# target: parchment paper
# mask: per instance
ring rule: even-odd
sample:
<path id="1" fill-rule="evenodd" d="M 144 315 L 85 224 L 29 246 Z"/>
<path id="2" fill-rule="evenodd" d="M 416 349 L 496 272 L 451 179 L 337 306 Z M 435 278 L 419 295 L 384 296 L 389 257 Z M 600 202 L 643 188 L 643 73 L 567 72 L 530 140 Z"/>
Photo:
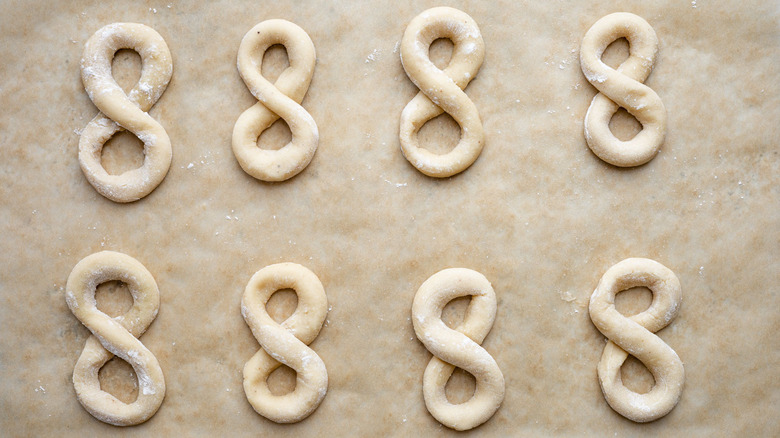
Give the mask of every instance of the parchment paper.
<path id="1" fill-rule="evenodd" d="M 456 436 L 430 416 L 424 405 L 420 380 L 430 355 L 416 339 L 409 319 L 412 299 L 421 282 L 446 267 L 471 267 L 487 276 L 499 297 L 497 319 L 484 344 L 506 375 L 506 397 L 495 417 L 467 435 L 510 436 L 570 435 L 583 436 L 771 436 L 780 433 L 778 285 L 780 281 L 780 127 L 780 8 L 777 2 L 730 1 L 447 1 L 471 15 L 481 28 L 487 52 L 483 67 L 466 90 L 480 111 L 487 143 L 477 162 L 460 175 L 439 181 L 422 175 L 401 156 L 398 137 L 400 111 L 418 91 L 402 70 L 397 46 L 410 19 L 438 2 L 380 1 L 46 2 L 4 1 L 0 6 L 0 145 L 0 227 L 0 431 L 11 436 L 169 436 Z M 111 22 L 142 22 L 156 29 L 168 43 L 174 59 L 173 81 L 150 113 L 166 128 L 173 144 L 173 163 L 163 183 L 145 199 L 124 206 L 103 198 L 87 182 L 77 162 L 78 133 L 97 112 L 80 81 L 79 62 L 84 43 L 97 29 Z M 153 273 L 161 292 L 161 312 L 141 340 L 159 359 L 168 385 L 165 401 L 155 416 L 140 426 L 121 429 L 96 421 L 77 402 L 70 376 L 89 333 L 66 307 L 63 286 L 78 260 L 105 248 L 135 256 Z M 602 274 L 614 263 L 631 256 L 656 259 L 677 273 L 684 291 L 680 316 L 658 335 L 682 357 L 687 375 L 681 402 L 668 416 L 649 424 L 636 424 L 611 411 L 598 386 L 596 369 L 605 341 L 588 318 L 587 303 Z M 276 425 L 255 413 L 243 394 L 241 369 L 259 347 L 240 315 L 240 296 L 253 272 L 280 261 L 298 262 L 315 271 L 325 286 L 331 308 L 326 323 L 312 347 L 326 363 L 330 380 L 328 395 L 315 413 L 296 425 Z M 270 17 L 291 20 L 309 32 L 318 53 L 315 75 L 303 104 L 318 123 L 321 143 L 311 164 L 295 178 L 279 184 L 260 183 L 241 170 L 230 149 L 232 127 L 240 113 L 256 102 L 238 75 L 235 56 L 242 36 L 255 24 Z M 668 133 L 659 155 L 641 168 L 621 169 L 605 164 L 590 152 L 583 137 L 582 120 L 595 91 L 579 69 L 579 44 L 585 32 L 597 19 L 616 10 L 637 13 L 651 24 L 660 38 L 660 54 L 647 83 L 662 99 L 668 113 Z M 105 147 L 104 166 L 115 172 L 141 165 L 143 147 L 131 134 L 119 134 Z M 104 387 L 132 401 L 135 378 L 129 365 L 115 359 L 100 372 Z M 432 150 L 445 151 L 458 140 L 458 126 L 445 115 L 425 126 L 420 137 Z M 117 315 L 130 304 L 126 289 L 115 283 L 100 287 L 100 308 Z M 138 56 L 121 51 L 115 60 L 115 77 L 128 88 L 138 76 Z M 628 386 L 647 391 L 654 381 L 633 358 L 623 369 Z M 650 302 L 649 291 L 638 289 L 619 295 L 618 308 L 636 313 Z M 474 386 L 471 376 L 459 371 L 448 388 L 453 400 L 466 400 Z M 260 139 L 266 148 L 286 142 L 290 131 L 280 122 Z M 268 305 L 278 318 L 291 311 L 296 301 L 288 290 Z M 278 47 L 267 54 L 265 74 L 278 75 L 287 60 Z M 614 132 L 630 137 L 637 124 L 623 112 L 613 119 Z M 269 380 L 275 391 L 290 389 L 295 373 L 283 370 Z M 625 42 L 614 43 L 604 57 L 615 66 L 628 54 Z M 449 322 L 458 321 L 468 300 L 460 300 L 444 312 Z M 446 63 L 448 44 L 437 42 L 431 51 L 437 62 Z"/>

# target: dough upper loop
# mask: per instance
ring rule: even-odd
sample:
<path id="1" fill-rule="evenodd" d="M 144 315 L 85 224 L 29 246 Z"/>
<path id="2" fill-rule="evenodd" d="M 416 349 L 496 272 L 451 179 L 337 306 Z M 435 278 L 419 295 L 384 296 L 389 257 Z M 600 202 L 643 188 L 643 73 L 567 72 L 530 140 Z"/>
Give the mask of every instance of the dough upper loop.
<path id="1" fill-rule="evenodd" d="M 244 36 L 238 49 L 237 66 L 240 75 L 253 95 L 259 101 L 240 115 L 233 129 L 232 144 L 234 154 L 243 170 L 255 178 L 265 181 L 284 181 L 298 174 L 311 162 L 318 145 L 319 135 L 316 123 L 310 114 L 300 105 L 308 89 L 312 78 L 316 60 L 314 46 L 308 34 L 298 26 L 286 20 L 272 19 L 257 24 Z M 288 52 L 289 65 L 273 84 L 262 76 L 261 71 L 263 55 L 272 45 L 282 44 Z M 287 123 L 292 134 L 292 140 L 280 150 L 264 150 L 257 146 L 258 137 L 281 117 Z"/>
<path id="2" fill-rule="evenodd" d="M 483 39 L 475 21 L 464 12 L 448 7 L 436 7 L 425 11 L 412 20 L 405 31 L 400 47 L 402 64 L 409 78 L 421 90 L 403 109 L 400 121 L 400 141 L 403 154 L 409 162 L 425 175 L 436 177 L 448 177 L 464 171 L 477 159 L 484 145 L 484 135 L 482 123 L 475 105 L 463 91 L 470 81 L 475 77 L 483 62 L 485 52 Z M 461 126 L 461 138 L 453 150 L 443 155 L 435 154 L 420 147 L 417 135 L 423 124 L 446 111 Z M 440 38 L 449 38 L 454 44 L 451 60 L 445 69 L 438 69 L 430 59 L 428 51 L 432 42 Z"/>
<path id="3" fill-rule="evenodd" d="M 658 39 L 652 27 L 642 18 L 630 13 L 613 13 L 598 20 L 587 32 L 583 39 L 580 54 L 581 68 L 586 78 L 598 91 L 587 111 L 584 122 L 584 133 L 589 147 L 601 159 L 616 166 L 625 167 L 638 166 L 651 160 L 657 153 L 664 140 L 666 131 L 666 112 L 660 97 L 650 88 L 643 84 L 653 68 L 658 49 Z M 641 123 L 642 129 L 632 140 L 624 141 L 617 139 L 609 128 L 609 122 L 619 107 L 623 107 Z M 615 71 L 600 59 L 608 45 L 620 38 L 626 38 L 630 46 L 629 56 Z"/>
<path id="4" fill-rule="evenodd" d="M 68 279 L 66 289 L 66 301 L 73 314 L 92 332 L 74 368 L 73 381 L 78 400 L 90 414 L 101 421 L 118 426 L 136 425 L 147 420 L 156 413 L 163 400 L 166 390 L 163 373 L 155 356 L 138 339 L 146 330 L 157 315 L 160 302 L 158 287 L 150 272 L 139 262 L 128 255 L 111 251 L 103 251 L 85 257 L 73 269 Z M 132 365 L 138 379 L 139 392 L 136 401 L 126 404 L 101 389 L 98 377 L 100 368 L 115 355 Z M 134 301 L 130 310 L 124 314 L 113 318 L 97 309 L 95 294 L 98 284 L 113 280 L 118 280 L 126 283 Z"/>
<path id="5" fill-rule="evenodd" d="M 309 416 L 320 404 L 327 392 L 328 378 L 326 367 L 319 355 L 307 346 L 319 335 L 328 310 L 327 297 L 321 283 L 315 274 L 303 266 L 293 263 L 281 263 L 265 267 L 254 274 L 247 285 L 241 302 L 241 313 L 262 347 L 245 365 L 243 371 L 243 387 L 248 400 L 258 414 L 278 423 L 290 423 L 300 421 Z M 292 315 L 280 324 L 271 318 L 266 309 L 266 303 L 275 292 L 286 288 L 294 289 L 298 297 L 298 306 Z M 283 364 L 295 370 L 297 374 L 296 387 L 291 393 L 278 396 L 271 393 L 266 382 L 270 373 Z"/>
<path id="6" fill-rule="evenodd" d="M 445 426 L 458 430 L 468 430 L 480 425 L 492 417 L 503 401 L 505 390 L 504 377 L 493 357 L 480 345 L 493 326 L 497 307 L 495 293 L 489 281 L 480 273 L 466 268 L 450 268 L 436 273 L 424 282 L 415 295 L 412 310 L 412 319 L 416 336 L 433 355 L 424 373 L 423 380 L 423 392 L 426 405 L 430 413 Z M 456 366 L 472 374 L 476 380 L 476 388 L 472 398 L 461 404 L 450 404 L 445 393 L 445 387 Z M 441 319 L 442 310 L 451 300 L 464 296 L 472 296 L 463 321 L 454 329 L 448 328 Z"/>
<path id="7" fill-rule="evenodd" d="M 608 339 L 598 366 L 599 381 L 606 400 L 613 409 L 625 417 L 637 422 L 648 422 L 663 417 L 675 407 L 681 396 L 684 380 L 683 364 L 674 350 L 658 337 L 654 333 L 668 325 L 677 315 L 681 306 L 682 296 L 679 280 L 671 270 L 653 260 L 641 258 L 628 258 L 614 265 L 604 274 L 590 299 L 589 310 L 591 319 L 600 332 Z M 621 367 L 629 354 L 641 361 L 655 378 L 655 385 L 648 393 L 642 394 L 631 391 L 622 384 Z M 638 314 L 627 317 L 618 312 L 615 307 L 615 295 L 621 291 L 638 286 L 648 287 L 653 292 L 653 301 L 648 309 Z"/>
<path id="8" fill-rule="evenodd" d="M 82 170 L 90 184 L 102 195 L 116 202 L 132 202 L 144 197 L 156 188 L 166 176 L 170 166 L 172 153 L 170 140 L 164 128 L 147 113 L 151 107 L 157 102 L 169 83 L 173 70 L 171 55 L 163 38 L 153 29 L 142 24 L 132 23 L 115 23 L 103 27 L 90 37 L 85 46 L 81 62 L 82 81 L 90 99 L 100 111 L 88 124 L 82 132 L 79 143 L 79 160 Z M 144 144 L 144 164 L 139 168 L 130 170 L 119 175 L 110 175 L 102 166 L 101 155 L 104 144 L 116 133 L 126 129 L 136 135 Z M 129 93 L 125 93 L 112 77 L 112 59 L 119 49 L 132 49 L 140 55 L 142 62 L 141 77 Z"/>

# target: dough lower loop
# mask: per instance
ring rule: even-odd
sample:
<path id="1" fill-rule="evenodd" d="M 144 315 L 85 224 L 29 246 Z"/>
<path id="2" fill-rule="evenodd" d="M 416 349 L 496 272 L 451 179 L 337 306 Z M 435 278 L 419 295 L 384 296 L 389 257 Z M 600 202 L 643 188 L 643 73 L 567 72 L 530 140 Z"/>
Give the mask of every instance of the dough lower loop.
<path id="1" fill-rule="evenodd" d="M 281 263 L 268 266 L 255 273 L 247 285 L 242 299 L 241 310 L 243 316 L 262 348 L 245 365 L 243 371 L 243 387 L 248 400 L 258 414 L 278 423 L 290 423 L 300 421 L 310 415 L 320 404 L 327 392 L 328 376 L 324 362 L 308 345 L 316 338 L 320 331 L 327 314 L 327 298 L 322 285 L 316 275 L 303 266 L 292 263 Z M 298 305 L 294 313 L 280 324 L 273 320 L 267 312 L 266 303 L 275 292 L 286 288 L 293 289 L 298 296 Z M 291 392 L 280 396 L 271 394 L 266 382 L 270 373 L 283 364 L 295 370 L 297 374 L 296 388 Z"/>
<path id="2" fill-rule="evenodd" d="M 235 157 L 244 171 L 255 178 L 265 181 L 284 181 L 300 173 L 311 161 L 318 146 L 319 136 L 317 125 L 311 115 L 300 105 L 308 89 L 312 78 L 316 60 L 314 46 L 307 33 L 297 25 L 282 19 L 272 19 L 257 24 L 244 36 L 238 49 L 237 66 L 239 73 L 251 92 L 260 101 L 240 115 L 233 129 L 232 146 Z M 289 65 L 272 84 L 262 76 L 261 70 L 263 55 L 272 45 L 282 44 L 288 52 Z M 292 134 L 292 140 L 279 150 L 264 150 L 257 146 L 258 137 L 281 117 L 288 125 Z"/>
<path id="3" fill-rule="evenodd" d="M 66 301 L 73 314 L 92 332 L 74 368 L 73 381 L 78 400 L 90 414 L 99 420 L 117 426 L 129 426 L 144 422 L 156 413 L 162 403 L 166 390 L 163 373 L 156 358 L 138 339 L 146 330 L 157 315 L 160 302 L 157 285 L 151 274 L 140 262 L 125 254 L 109 251 L 102 251 L 86 257 L 75 266 L 68 279 L 66 289 Z M 100 368 L 116 355 L 132 366 L 138 379 L 139 392 L 135 402 L 127 404 L 101 389 L 98 377 Z M 112 318 L 96 308 L 95 290 L 99 284 L 116 279 L 127 284 L 134 301 L 130 310 L 121 316 Z"/>
<path id="4" fill-rule="evenodd" d="M 472 18 L 464 12 L 448 7 L 437 7 L 425 11 L 412 20 L 405 31 L 400 47 L 402 64 L 409 78 L 420 90 L 402 111 L 400 122 L 400 137 L 401 149 L 406 159 L 421 172 L 431 177 L 448 177 L 464 171 L 477 159 L 484 145 L 483 126 L 476 107 L 463 90 L 476 75 L 484 60 L 485 48 L 479 28 Z M 417 135 L 423 125 L 444 112 L 448 113 L 461 126 L 461 137 L 454 150 L 442 155 L 435 154 L 420 147 Z M 432 42 L 440 38 L 449 38 L 454 45 L 451 59 L 447 67 L 442 70 L 435 66 L 429 57 L 428 51 Z"/>
<path id="5" fill-rule="evenodd" d="M 492 417 L 503 401 L 505 390 L 504 377 L 493 357 L 480 345 L 491 329 L 495 318 L 497 304 L 495 293 L 489 281 L 480 273 L 466 268 L 452 268 L 438 272 L 423 283 L 415 295 L 412 310 L 412 319 L 416 336 L 433 355 L 424 373 L 423 380 L 423 393 L 426 405 L 431 415 L 447 427 L 458 430 L 469 430 L 482 424 Z M 445 393 L 445 387 L 456 366 L 472 374 L 476 380 L 476 388 L 471 400 L 456 405 L 449 402 Z M 451 300 L 464 296 L 472 296 L 463 321 L 454 329 L 447 327 L 441 319 L 442 310 Z"/>
<path id="6" fill-rule="evenodd" d="M 657 153 L 664 140 L 666 131 L 666 112 L 660 97 L 650 88 L 643 84 L 652 70 L 658 50 L 658 39 L 652 27 L 642 18 L 630 13 L 613 13 L 600 19 L 591 27 L 583 38 L 580 54 L 581 68 L 586 78 L 598 91 L 587 111 L 584 122 L 584 132 L 586 140 L 593 153 L 606 162 L 621 167 L 639 166 L 651 160 Z M 641 123 L 642 129 L 632 140 L 620 141 L 610 130 L 609 123 L 619 107 L 623 107 Z M 620 38 L 626 38 L 630 46 L 630 55 L 615 71 L 600 59 L 608 45 Z"/>
<path id="7" fill-rule="evenodd" d="M 598 365 L 598 378 L 605 397 L 610 406 L 621 415 L 636 422 L 649 422 L 665 416 L 675 407 L 681 396 L 684 380 L 683 364 L 675 351 L 654 334 L 669 324 L 678 314 L 682 299 L 680 283 L 673 272 L 659 263 L 649 259 L 639 258 L 629 258 L 614 265 L 604 274 L 590 299 L 589 310 L 591 319 L 600 332 L 609 339 Z M 641 361 L 655 378 L 655 385 L 648 393 L 640 394 L 630 390 L 623 385 L 620 370 L 629 354 Z M 615 309 L 615 297 L 618 292 L 638 286 L 648 287 L 653 292 L 653 300 L 649 309 L 627 318 Z"/>
<path id="8" fill-rule="evenodd" d="M 163 38 L 153 29 L 142 24 L 130 23 L 114 23 L 101 28 L 86 43 L 81 63 L 82 81 L 91 100 L 100 111 L 82 131 L 79 143 L 79 160 L 82 170 L 90 184 L 102 195 L 116 202 L 132 202 L 146 196 L 160 184 L 168 172 L 172 157 L 172 152 L 170 140 L 164 128 L 147 113 L 151 107 L 157 102 L 169 83 L 172 73 L 171 55 Z M 101 164 L 101 155 L 104 144 L 116 133 L 126 129 L 130 131 L 144 143 L 144 162 L 141 167 L 118 175 L 110 175 Z M 141 77 L 129 93 L 125 94 L 112 76 L 112 59 L 119 49 L 133 49 L 140 55 L 142 62 Z"/>

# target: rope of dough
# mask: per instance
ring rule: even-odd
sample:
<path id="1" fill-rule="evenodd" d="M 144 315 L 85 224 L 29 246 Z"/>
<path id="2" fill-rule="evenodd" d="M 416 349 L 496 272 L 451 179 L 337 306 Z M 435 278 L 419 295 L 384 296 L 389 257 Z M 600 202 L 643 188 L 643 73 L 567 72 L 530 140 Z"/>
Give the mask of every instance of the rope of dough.
<path id="1" fill-rule="evenodd" d="M 679 401 L 683 387 L 684 377 L 683 365 L 676 352 L 653 333 L 668 325 L 678 314 L 682 299 L 681 287 L 678 279 L 673 272 L 658 262 L 642 258 L 629 258 L 614 265 L 604 274 L 590 299 L 589 312 L 593 323 L 608 340 L 598 366 L 599 381 L 606 400 L 613 409 L 625 417 L 637 422 L 653 421 L 669 413 Z M 640 394 L 627 389 L 622 382 L 620 369 L 629 354 L 640 360 L 652 374 L 656 384 L 648 393 Z M 637 286 L 645 286 L 653 292 L 653 301 L 648 309 L 630 317 L 623 316 L 615 309 L 615 295 L 621 291 Z"/>
<path id="2" fill-rule="evenodd" d="M 153 29 L 142 24 L 130 23 L 114 23 L 101 28 L 86 43 L 81 61 L 81 72 L 82 80 L 89 97 L 100 112 L 88 124 L 82 132 L 79 143 L 79 160 L 81 168 L 90 184 L 102 195 L 116 202 L 131 202 L 143 198 L 156 188 L 166 176 L 170 166 L 172 153 L 170 140 L 164 128 L 147 113 L 151 107 L 157 102 L 169 83 L 173 69 L 171 55 L 163 38 Z M 116 133 L 128 129 L 144 143 L 144 161 L 142 167 L 117 175 L 109 175 L 100 162 L 103 145 Z M 127 95 L 112 77 L 112 59 L 119 49 L 131 49 L 137 52 L 142 60 L 142 71 L 138 82 Z"/>
<path id="3" fill-rule="evenodd" d="M 328 376 L 324 362 L 308 345 L 316 338 L 320 331 L 327 314 L 327 298 L 321 283 L 315 274 L 303 266 L 293 263 L 281 263 L 265 267 L 254 274 L 246 287 L 241 304 L 241 313 L 262 348 L 245 364 L 243 371 L 243 387 L 248 400 L 258 414 L 278 423 L 298 422 L 309 416 L 320 404 L 327 392 Z M 275 292 L 286 288 L 294 289 L 298 297 L 298 304 L 294 313 L 280 324 L 273 320 L 266 310 L 266 303 Z M 292 392 L 279 396 L 271 394 L 266 382 L 270 374 L 283 363 L 297 372 L 296 387 Z"/>
<path id="4" fill-rule="evenodd" d="M 243 170 L 255 178 L 265 181 L 284 181 L 298 174 L 311 162 L 318 145 L 319 135 L 316 123 L 310 114 L 300 105 L 309 87 L 313 74 L 316 59 L 314 46 L 308 34 L 298 26 L 286 20 L 272 19 L 256 24 L 243 38 L 238 49 L 237 66 L 240 75 L 252 94 L 259 101 L 240 115 L 234 127 L 232 138 L 233 152 Z M 263 55 L 272 45 L 282 44 L 288 52 L 289 65 L 272 84 L 262 76 L 261 70 Z M 292 134 L 292 140 L 280 150 L 264 150 L 257 146 L 258 136 L 281 117 L 287 123 Z"/>
<path id="5" fill-rule="evenodd" d="M 586 78 L 599 92 L 593 99 L 584 119 L 584 130 L 586 141 L 593 152 L 601 159 L 616 166 L 625 167 L 638 166 L 651 160 L 657 153 L 664 140 L 666 131 L 666 112 L 660 97 L 650 88 L 643 84 L 653 68 L 658 49 L 658 39 L 652 27 L 642 18 L 630 13 L 613 13 L 598 20 L 587 32 L 583 39 L 580 54 L 581 68 Z M 610 131 L 609 122 L 619 107 L 623 107 L 641 123 L 643 129 L 631 140 L 621 141 Z M 600 59 L 608 45 L 620 38 L 626 38 L 630 46 L 630 55 L 615 71 Z"/>
<path id="6" fill-rule="evenodd" d="M 433 417 L 446 426 L 456 430 L 468 430 L 480 425 L 492 417 L 503 401 L 505 390 L 504 377 L 493 357 L 480 345 L 493 326 L 497 306 L 495 293 L 489 281 L 480 273 L 466 268 L 452 268 L 443 270 L 433 275 L 423 283 L 415 295 L 412 308 L 412 318 L 416 336 L 433 355 L 424 373 L 423 380 L 423 393 L 426 405 Z M 473 397 L 464 403 L 454 405 L 449 402 L 445 393 L 445 385 L 456 367 L 466 370 L 476 378 L 476 388 Z M 470 295 L 472 298 L 462 323 L 454 329 L 447 327 L 441 319 L 442 309 L 453 299 Z"/>
<path id="7" fill-rule="evenodd" d="M 129 426 L 144 422 L 156 413 L 163 400 L 166 388 L 162 371 L 156 358 L 138 339 L 146 330 L 157 315 L 160 303 L 158 287 L 150 272 L 139 262 L 128 255 L 111 251 L 103 251 L 85 257 L 73 269 L 68 279 L 66 289 L 66 301 L 73 314 L 92 332 L 74 368 L 73 381 L 78 400 L 90 414 L 101 421 L 118 426 Z M 138 379 L 139 389 L 136 401 L 126 404 L 101 389 L 98 374 L 102 366 L 115 355 L 132 365 Z M 98 285 L 110 280 L 118 280 L 126 283 L 134 301 L 130 310 L 124 314 L 112 318 L 96 308 L 95 292 Z"/>
<path id="8" fill-rule="evenodd" d="M 477 159 L 484 145 L 483 127 L 476 107 L 463 90 L 474 77 L 483 63 L 485 51 L 482 37 L 476 22 L 464 12 L 448 7 L 436 7 L 425 11 L 412 20 L 404 33 L 400 48 L 402 64 L 409 78 L 420 90 L 402 111 L 400 122 L 400 141 L 402 153 L 409 162 L 421 172 L 432 177 L 448 177 L 464 171 Z M 435 154 L 420 147 L 417 135 L 423 124 L 446 111 L 461 126 L 461 138 L 455 148 L 447 154 Z M 428 51 L 432 42 L 440 38 L 450 39 L 454 45 L 450 62 L 442 71 L 430 60 Z"/>

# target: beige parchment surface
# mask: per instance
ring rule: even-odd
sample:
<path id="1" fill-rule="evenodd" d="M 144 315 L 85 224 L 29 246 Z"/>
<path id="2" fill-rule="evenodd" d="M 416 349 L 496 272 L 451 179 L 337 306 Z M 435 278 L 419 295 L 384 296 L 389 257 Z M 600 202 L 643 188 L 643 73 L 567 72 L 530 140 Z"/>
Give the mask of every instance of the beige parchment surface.
<path id="1" fill-rule="evenodd" d="M 778 292 L 780 281 L 780 127 L 780 8 L 776 2 L 703 1 L 566 1 L 444 2 L 468 12 L 481 27 L 487 50 L 484 66 L 466 91 L 479 110 L 486 132 L 486 147 L 471 169 L 442 181 L 423 176 L 402 158 L 398 141 L 399 113 L 417 91 L 402 69 L 397 45 L 409 20 L 437 2 L 378 1 L 52 2 L 3 1 L 0 5 L 0 200 L 0 431 L 11 436 L 168 436 L 455 436 L 424 409 L 421 377 L 430 355 L 415 338 L 409 317 L 413 296 L 423 280 L 445 267 L 467 267 L 484 273 L 499 297 L 496 323 L 484 344 L 505 374 L 507 391 L 503 405 L 490 421 L 465 436 L 568 436 L 767 436 L 780 434 L 780 324 Z M 164 182 L 144 200 L 122 206 L 103 198 L 86 182 L 77 162 L 78 133 L 97 112 L 80 84 L 79 61 L 85 40 L 106 23 L 136 21 L 153 27 L 165 38 L 174 58 L 173 80 L 151 113 L 166 128 L 173 145 L 173 164 Z M 89 333 L 65 306 L 64 287 L 70 270 L 82 257 L 107 248 L 135 256 L 153 273 L 161 292 L 160 314 L 141 340 L 160 360 L 168 390 L 158 414 L 141 426 L 120 429 L 97 421 L 78 404 L 71 381 L 72 369 Z M 680 316 L 659 334 L 685 363 L 686 379 L 681 402 L 668 416 L 650 424 L 634 424 L 612 411 L 601 394 L 595 372 L 605 340 L 588 319 L 587 302 L 602 273 L 613 264 L 629 256 L 653 258 L 672 269 L 681 280 L 684 298 Z M 240 315 L 240 295 L 253 272 L 281 260 L 300 263 L 315 271 L 325 286 L 331 308 L 325 325 L 312 346 L 328 365 L 329 392 L 316 413 L 296 425 L 276 425 L 255 413 L 243 394 L 241 368 L 259 347 Z M 304 105 L 318 123 L 321 140 L 314 160 L 299 176 L 279 184 L 260 183 L 241 171 L 230 149 L 232 127 L 239 114 L 255 102 L 236 71 L 237 46 L 247 29 L 268 18 L 287 18 L 309 32 L 317 51 L 317 66 Z M 647 19 L 660 37 L 660 57 L 647 83 L 660 95 L 668 112 L 668 134 L 659 156 L 639 169 L 620 169 L 603 163 L 587 149 L 581 123 L 595 90 L 583 77 L 578 62 L 580 39 L 595 20 L 614 11 L 631 11 Z M 142 146 L 131 134 L 119 134 L 104 149 L 104 165 L 115 173 L 141 164 Z M 100 372 L 104 387 L 130 401 L 135 391 L 131 367 L 115 359 Z M 452 120 L 441 116 L 422 130 L 423 142 L 439 152 L 457 141 L 458 129 Z M 108 284 L 98 291 L 99 306 L 115 315 L 130 304 L 122 285 Z M 140 64 L 136 55 L 119 52 L 114 73 L 124 87 L 132 86 Z M 647 391 L 653 380 L 634 359 L 623 368 L 628 386 Z M 637 312 L 649 303 L 649 292 L 638 289 L 621 294 L 617 303 L 623 312 Z M 474 380 L 460 371 L 448 389 L 453 401 L 466 399 Z M 278 317 L 296 304 L 290 291 L 276 295 L 268 307 Z M 263 145 L 283 144 L 290 132 L 280 122 L 261 138 Z M 267 54 L 265 74 L 277 75 L 286 61 L 278 47 Z M 289 390 L 295 373 L 282 370 L 269 380 L 275 391 Z M 624 113 L 613 120 L 614 131 L 628 136 L 635 127 Z M 626 43 L 616 43 L 605 56 L 615 66 L 627 52 Z M 431 51 L 437 62 L 446 62 L 447 43 L 436 43 Z M 448 322 L 463 314 L 465 299 L 445 311 Z"/>

